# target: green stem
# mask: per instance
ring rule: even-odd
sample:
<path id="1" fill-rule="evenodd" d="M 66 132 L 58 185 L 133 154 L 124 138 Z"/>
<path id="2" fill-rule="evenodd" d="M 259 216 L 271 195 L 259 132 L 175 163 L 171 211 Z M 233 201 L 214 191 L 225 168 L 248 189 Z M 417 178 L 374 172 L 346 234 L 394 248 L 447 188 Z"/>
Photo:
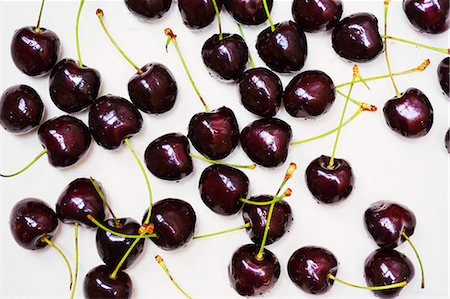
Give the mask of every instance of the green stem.
<path id="1" fill-rule="evenodd" d="M 70 299 L 73 299 L 74 297 L 77 284 L 78 275 L 79 269 L 79 250 L 78 231 L 78 227 L 79 225 L 77 221 L 74 225 L 75 230 L 75 269 L 74 282 L 71 293 Z"/>
<path id="2" fill-rule="evenodd" d="M 349 283 L 339 279 L 332 274 L 328 273 L 327 277 L 333 280 L 348 286 L 357 288 L 361 289 L 365 289 L 373 291 L 379 291 L 403 287 L 407 285 L 407 282 L 405 281 L 398 283 L 389 285 L 379 286 L 373 286 L 373 287 L 357 285 L 355 284 Z"/>
<path id="3" fill-rule="evenodd" d="M 115 228 L 120 227 L 120 224 L 115 214 L 114 214 L 112 209 L 108 203 L 104 194 L 96 182 L 91 176 L 90 179 L 90 180 L 94 187 L 96 191 L 102 200 L 104 204 L 107 208 L 113 218 L 113 219 L 115 223 Z"/>
<path id="4" fill-rule="evenodd" d="M 139 237 L 135 239 L 135 240 L 130 246 L 122 258 L 119 262 L 112 274 L 110 276 L 111 279 L 115 280 L 117 277 L 117 275 L 121 268 L 123 264 L 126 260 L 130 254 L 131 252 L 137 244 L 144 236 L 146 234 L 145 230 Z"/>
<path id="5" fill-rule="evenodd" d="M 158 254 L 156 257 L 155 255 L 155 259 L 161 267 L 162 267 L 166 274 L 177 289 L 187 298 L 192 299 L 181 287 L 175 280 L 170 273 L 163 260 Z"/>
<path id="6" fill-rule="evenodd" d="M 270 205 L 273 203 L 275 203 L 285 198 L 286 197 L 283 193 L 281 196 L 275 196 L 272 200 L 268 201 L 262 202 L 253 201 L 242 198 L 238 199 L 242 202 L 249 205 L 261 206 L 265 206 Z"/>
<path id="7" fill-rule="evenodd" d="M 55 244 L 47 237 L 44 237 L 40 240 L 46 243 L 58 252 L 63 259 L 68 269 L 69 273 L 69 289 L 71 289 L 73 284 L 73 278 L 72 269 L 70 264 L 66 256 L 59 247 Z"/>
<path id="8" fill-rule="evenodd" d="M 382 33 L 381 38 L 389 39 L 392 40 L 409 44 L 420 47 L 435 51 L 446 54 L 450 54 L 450 49 L 446 48 L 442 48 L 430 46 L 416 42 L 400 38 L 386 35 L 384 35 Z"/>
<path id="9" fill-rule="evenodd" d="M 387 38 L 384 38 L 384 44 L 385 50 L 384 55 L 385 53 L 385 59 L 389 75 L 390 78 L 396 94 L 397 98 L 401 98 L 401 93 L 400 93 L 393 77 L 391 68 L 390 61 L 388 53 L 388 49 Z M 387 29 L 388 9 L 390 2 L 390 0 L 385 0 L 384 3 L 384 34 L 386 37 L 387 33 Z"/>
<path id="10" fill-rule="evenodd" d="M 240 230 L 247 228 L 248 228 L 252 225 L 249 223 L 245 223 L 245 224 L 238 227 L 221 231 L 213 233 L 202 235 L 196 236 L 195 235 L 193 239 L 201 239 L 216 236 L 232 232 Z"/>
<path id="11" fill-rule="evenodd" d="M 412 248 L 418 260 L 420 266 L 421 272 L 421 288 L 424 288 L 425 286 L 425 277 L 423 264 L 417 249 L 416 248 L 410 239 L 403 230 L 402 233 L 402 234 L 404 238 L 405 238 Z"/>
<path id="12" fill-rule="evenodd" d="M 110 229 L 97 220 L 91 215 L 87 215 L 88 219 L 92 222 L 99 228 L 116 236 L 130 239 L 134 239 L 141 238 L 141 235 L 130 235 L 117 232 Z M 142 238 L 148 238 L 155 237 L 158 235 L 154 234 L 147 234 Z"/>
<path id="13" fill-rule="evenodd" d="M 76 22 L 76 43 L 77 51 L 79 66 L 83 68 L 83 64 L 81 54 L 79 39 L 79 23 L 82 10 L 85 0 L 81 0 L 80 3 L 77 15 Z"/>
<path id="14" fill-rule="evenodd" d="M 275 202 L 270 205 L 270 206 L 267 218 L 267 220 L 263 237 L 260 247 L 259 251 L 256 256 L 256 259 L 260 261 L 262 261 L 264 258 L 264 249 L 267 239 L 270 226 L 270 224 L 274 208 L 275 204 Z"/>
<path id="15" fill-rule="evenodd" d="M 45 0 L 42 0 L 41 3 L 38 19 L 36 27 L 34 31 L 37 33 L 40 33 L 41 31 L 40 25 L 41 21 L 41 19 L 43 11 Z"/>
<path id="16" fill-rule="evenodd" d="M 202 156 L 193 154 L 194 153 L 189 153 L 189 155 L 193 158 L 201 160 L 212 164 L 223 165 L 232 167 L 236 168 L 251 169 L 255 169 L 256 165 L 257 164 L 246 165 L 234 164 L 230 164 L 214 160 L 209 159 Z"/>
<path id="17" fill-rule="evenodd" d="M 219 40 L 220 42 L 223 38 L 222 27 L 221 22 L 220 13 L 216 0 L 212 0 L 213 5 L 214 7 L 218 22 L 219 32 Z"/>
<path id="18" fill-rule="evenodd" d="M 349 97 L 349 100 L 353 102 L 355 104 L 359 106 L 363 105 L 362 104 L 362 102 L 355 99 L 351 97 Z M 337 89 L 336 88 L 336 92 L 342 96 L 344 97 L 348 96 L 346 94 Z"/>
<path id="19" fill-rule="evenodd" d="M 34 159 L 23 168 L 20 170 L 14 173 L 10 174 L 0 174 L 0 177 L 4 177 L 7 178 L 16 176 L 22 173 L 28 169 L 29 168 L 44 155 L 46 154 L 48 150 L 47 149 L 43 149 Z"/>
<path id="20" fill-rule="evenodd" d="M 251 54 L 250 47 L 248 50 L 248 54 L 250 62 L 252 69 L 255 68 L 255 64 L 253 58 Z M 238 23 L 236 23 L 239 30 L 241 36 L 244 40 L 246 43 L 246 38 L 243 31 L 242 26 Z"/>
<path id="21" fill-rule="evenodd" d="M 270 12 L 269 9 L 267 2 L 267 0 L 263 0 L 263 4 L 265 11 L 267 17 L 269 21 L 271 30 L 273 32 L 275 31 L 275 27 L 271 18 Z"/>

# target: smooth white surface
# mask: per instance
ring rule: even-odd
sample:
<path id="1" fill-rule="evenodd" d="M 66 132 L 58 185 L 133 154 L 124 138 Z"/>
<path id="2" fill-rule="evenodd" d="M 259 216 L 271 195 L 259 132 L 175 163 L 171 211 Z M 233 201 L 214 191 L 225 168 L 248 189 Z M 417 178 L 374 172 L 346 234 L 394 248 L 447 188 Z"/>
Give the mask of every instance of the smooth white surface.
<path id="1" fill-rule="evenodd" d="M 305 294 L 291 282 L 286 271 L 287 260 L 295 250 L 306 245 L 324 246 L 332 251 L 340 263 L 338 277 L 354 283 L 364 284 L 363 271 L 364 260 L 377 246 L 365 231 L 362 220 L 363 213 L 372 202 L 385 199 L 397 201 L 410 207 L 416 214 L 418 221 L 416 231 L 412 239 L 421 253 L 426 270 L 426 289 L 420 290 L 420 271 L 412 250 L 406 243 L 397 248 L 408 255 L 414 263 L 417 275 L 401 293 L 400 298 L 448 298 L 449 276 L 448 272 L 449 158 L 442 141 L 449 126 L 449 102 L 442 94 L 437 80 L 436 67 L 445 55 L 401 44 L 389 44 L 393 71 L 401 71 L 417 66 L 428 57 L 433 62 L 425 72 L 396 78 L 401 91 L 414 86 L 426 93 L 434 107 L 435 119 L 433 127 L 426 137 L 410 141 L 394 134 L 385 123 L 382 111 L 383 103 L 395 95 L 389 80 L 370 82 L 371 92 L 358 84 L 351 95 L 377 105 L 380 111 L 374 113 L 364 113 L 342 132 L 337 154 L 351 163 L 356 177 L 356 188 L 344 203 L 331 207 L 317 204 L 307 189 L 304 178 L 304 170 L 311 161 L 322 154 L 331 155 L 334 135 L 308 144 L 292 147 L 286 164 L 276 169 L 259 168 L 246 172 L 251 181 L 250 195 L 272 193 L 276 190 L 289 162 L 297 162 L 299 169 L 288 185 L 295 192 L 289 200 L 295 217 L 292 229 L 282 240 L 268 247 L 281 260 L 282 272 L 278 284 L 267 298 L 373 298 L 372 292 L 347 287 L 336 283 L 329 293 L 321 296 Z M 201 60 L 200 52 L 203 42 L 217 30 L 216 22 L 204 30 L 193 32 L 184 27 L 175 2 L 164 19 L 150 23 L 141 22 L 128 11 L 123 2 L 86 2 L 81 21 L 80 36 L 84 63 L 100 70 L 103 79 L 101 94 L 110 93 L 128 98 L 127 83 L 134 71 L 113 47 L 102 31 L 95 14 L 96 8 L 101 7 L 105 13 L 105 22 L 115 39 L 139 66 L 154 61 L 167 65 L 175 75 L 179 89 L 178 100 L 171 112 L 158 116 L 144 115 L 144 129 L 131 140 L 141 158 L 148 143 L 163 134 L 171 132 L 187 133 L 188 120 L 202 108 L 182 68 L 173 46 L 169 46 L 169 54 L 164 51 L 165 36 L 162 29 L 170 26 L 178 36 L 178 40 L 193 75 L 208 105 L 213 109 L 225 104 L 235 112 L 241 129 L 257 118 L 241 106 L 236 85 L 221 83 L 210 77 Z M 147 191 L 141 174 L 131 154 L 124 146 L 116 152 L 107 151 L 93 143 L 87 157 L 72 168 L 63 170 L 52 168 L 44 158 L 20 177 L 0 180 L 0 231 L 1 253 L 0 298 L 68 298 L 66 266 L 51 248 L 34 253 L 23 249 L 14 242 L 9 230 L 8 219 L 12 206 L 23 197 L 35 197 L 45 200 L 53 207 L 60 193 L 69 182 L 76 178 L 92 176 L 101 181 L 113 209 L 119 217 L 128 216 L 140 220 L 147 206 Z M 127 271 L 134 282 L 134 298 L 181 298 L 181 294 L 174 288 L 154 259 L 156 253 L 162 256 L 173 275 L 193 298 L 237 298 L 237 293 L 228 285 L 227 266 L 234 250 L 250 241 L 244 231 L 227 235 L 193 242 L 186 248 L 172 252 L 164 252 L 148 241 L 141 259 Z M 63 114 L 52 103 L 48 94 L 48 77 L 30 78 L 18 71 L 11 60 L 9 45 L 14 30 L 23 26 L 35 25 L 40 2 L 1 2 L 1 91 L 14 84 L 28 84 L 38 91 L 46 106 L 48 118 Z M 198 214 L 197 235 L 242 225 L 242 216 L 223 217 L 214 214 L 201 201 L 197 188 L 199 177 L 207 163 L 195 161 L 195 173 L 178 183 L 163 181 L 149 175 L 156 201 L 170 196 L 181 198 L 191 203 Z M 351 80 L 352 64 L 342 60 L 332 51 L 330 35 L 326 34 L 307 34 L 309 55 L 304 70 L 319 69 L 328 73 L 336 84 Z M 49 1 L 44 10 L 42 26 L 54 30 L 60 37 L 63 49 L 62 57 L 76 58 L 74 30 L 78 1 Z M 1 147 L 1 172 L 9 172 L 20 168 L 42 149 L 34 132 L 18 138 L 0 129 Z M 282 108 L 277 116 L 292 125 L 294 140 L 306 138 L 336 127 L 342 110 L 344 99 L 339 96 L 328 114 L 314 121 L 291 118 Z M 448 48 L 447 35 L 427 36 L 412 30 L 402 10 L 400 1 L 393 1 L 390 10 L 390 34 Z M 80 232 L 80 271 L 76 298 L 82 298 L 83 278 L 88 271 L 101 263 L 95 248 L 95 232 L 82 228 Z M 369 11 L 379 18 L 381 29 L 383 5 L 381 1 L 345 1 L 344 16 L 354 12 Z M 74 260 L 73 226 L 61 224 L 54 240 L 67 253 L 70 260 Z M 387 69 L 381 54 L 374 62 L 359 65 L 362 76 L 385 74 Z M 272 15 L 275 22 L 291 19 L 290 1 L 276 0 Z M 244 27 L 246 36 L 257 66 L 263 65 L 254 47 L 257 35 L 267 24 L 256 27 Z M 239 146 L 226 161 L 237 163 L 249 163 L 245 154 Z M 224 32 L 237 32 L 237 28 L 229 14 L 222 12 Z M 293 76 L 281 76 L 285 87 Z M 87 112 L 75 115 L 87 122 Z M 350 105 L 347 114 L 353 113 L 356 106 Z"/>

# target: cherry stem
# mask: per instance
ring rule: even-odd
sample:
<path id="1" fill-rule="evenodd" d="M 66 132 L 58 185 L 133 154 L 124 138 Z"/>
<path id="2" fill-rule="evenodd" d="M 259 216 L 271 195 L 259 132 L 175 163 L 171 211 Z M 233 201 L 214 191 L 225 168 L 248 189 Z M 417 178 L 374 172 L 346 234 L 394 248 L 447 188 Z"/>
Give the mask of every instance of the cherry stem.
<path id="1" fill-rule="evenodd" d="M 234 228 L 221 231 L 213 233 L 203 235 L 195 236 L 193 238 L 194 240 L 199 239 L 201 239 L 216 236 L 232 232 L 240 230 L 251 227 L 251 223 L 249 222 L 242 225 Z"/>
<path id="2" fill-rule="evenodd" d="M 363 105 L 362 104 L 362 102 L 351 97 L 349 97 L 349 100 L 355 104 L 359 106 Z M 346 94 L 343 92 L 337 89 L 336 88 L 336 92 L 341 95 L 341 96 L 346 97 Z"/>
<path id="3" fill-rule="evenodd" d="M 29 163 L 23 168 L 20 170 L 14 173 L 10 174 L 0 174 L 0 177 L 4 177 L 7 178 L 16 176 L 22 173 L 28 169 L 29 168 L 44 155 L 46 154 L 48 150 L 46 149 L 44 149 Z"/>
<path id="4" fill-rule="evenodd" d="M 253 201 L 242 198 L 238 199 L 242 202 L 249 205 L 262 206 L 270 205 L 273 203 L 275 203 L 283 199 L 288 196 L 285 194 L 289 194 L 292 193 L 292 190 L 288 188 L 281 196 L 277 196 L 273 198 L 273 199 L 269 201 L 261 202 Z"/>
<path id="5" fill-rule="evenodd" d="M 238 23 L 236 23 L 237 26 L 239 30 L 240 34 L 244 41 L 245 42 L 247 43 L 245 35 L 241 25 Z M 248 50 L 248 54 L 250 62 L 250 63 L 253 70 L 255 68 L 255 64 L 253 58 L 251 54 L 250 47 Z"/>
<path id="6" fill-rule="evenodd" d="M 165 35 L 168 37 L 166 43 L 165 47 L 167 52 L 168 46 L 169 45 L 171 41 L 172 42 L 175 48 L 182 63 L 184 69 L 189 79 L 191 84 L 195 91 L 202 104 L 203 105 L 206 112 L 210 112 L 210 110 L 208 106 L 204 100 L 198 89 L 188 68 L 180 49 L 176 39 L 177 37 L 170 28 L 166 28 L 165 31 Z"/>
<path id="7" fill-rule="evenodd" d="M 155 259 L 160 266 L 162 267 L 166 274 L 169 278 L 175 287 L 187 298 L 192 299 L 181 287 L 174 279 L 170 273 L 164 262 L 164 261 L 161 256 L 157 255 L 156 257 L 155 255 Z"/>
<path id="8" fill-rule="evenodd" d="M 425 288 L 425 277 L 423 264 L 417 249 L 416 248 L 410 239 L 404 231 L 402 231 L 402 236 L 405 238 L 412 248 L 418 260 L 420 266 L 421 272 L 421 287 L 422 289 Z"/>
<path id="9" fill-rule="evenodd" d="M 221 22 L 220 13 L 216 0 L 212 0 L 212 1 L 215 11 L 217 18 L 219 30 L 219 40 L 220 42 L 223 38 L 222 27 Z"/>
<path id="10" fill-rule="evenodd" d="M 256 168 L 256 164 L 245 165 L 235 164 L 230 164 L 214 160 L 209 159 L 203 156 L 198 155 L 191 153 L 188 154 L 193 158 L 201 160 L 212 164 L 223 165 L 232 167 L 237 168 L 250 169 L 254 169 Z"/>
<path id="11" fill-rule="evenodd" d="M 81 0 L 80 3 L 77 15 L 76 22 L 76 43 L 77 51 L 79 66 L 83 68 L 83 64 L 81 54 L 79 39 L 79 23 L 82 10 L 85 0 Z"/>
<path id="12" fill-rule="evenodd" d="M 74 281 L 71 293 L 70 299 L 73 299 L 74 297 L 77 284 L 78 275 L 79 269 L 79 248 L 78 233 L 79 223 L 77 222 L 76 221 L 74 225 L 75 239 L 75 268 Z"/>
<path id="13" fill-rule="evenodd" d="M 381 34 L 383 35 L 380 35 L 381 38 L 388 39 L 404 43 L 409 44 L 420 47 L 435 51 L 446 54 L 450 54 L 450 49 L 448 48 L 442 48 L 430 46 L 416 42 L 408 40 L 402 38 L 385 35 Z"/>
<path id="14" fill-rule="evenodd" d="M 373 291 L 379 291 L 403 287 L 407 285 L 407 282 L 405 281 L 398 283 L 389 285 L 379 286 L 373 286 L 371 287 L 358 285 L 346 282 L 340 279 L 339 279 L 329 272 L 327 275 L 328 278 L 348 286 L 357 288 L 361 289 L 365 289 Z"/>
<path id="15" fill-rule="evenodd" d="M 104 13 L 102 9 L 97 9 L 96 14 L 105 33 L 109 39 L 122 56 L 127 60 L 130 65 L 136 69 L 139 74 L 142 74 L 143 72 L 125 53 L 116 42 L 107 29 L 103 20 Z"/>
<path id="16" fill-rule="evenodd" d="M 104 194 L 100 188 L 95 180 L 91 177 L 90 176 L 90 180 L 96 191 L 102 200 L 104 204 L 107 208 L 113 218 L 113 219 L 115 223 L 115 227 L 118 228 L 120 227 L 120 224 L 112 209 L 108 203 Z"/>
<path id="17" fill-rule="evenodd" d="M 130 235 L 117 232 L 107 227 L 97 220 L 91 215 L 89 215 L 86 217 L 98 227 L 98 228 L 110 233 L 113 235 L 120 237 L 131 239 L 144 238 L 150 238 L 158 236 L 155 234 L 147 234 L 142 237 L 140 236 L 142 235 Z"/>
<path id="18" fill-rule="evenodd" d="M 41 3 L 38 19 L 36 27 L 34 31 L 37 33 L 40 33 L 41 31 L 40 25 L 41 21 L 41 19 L 43 11 L 45 0 L 42 0 Z"/>
<path id="19" fill-rule="evenodd" d="M 273 32 L 275 31 L 275 27 L 272 20 L 269 9 L 267 2 L 267 0 L 263 0 L 263 4 L 265 11 L 266 14 L 270 24 L 271 31 Z"/>
<path id="20" fill-rule="evenodd" d="M 46 236 L 40 240 L 46 243 L 58 252 L 63 259 L 68 269 L 69 275 L 69 289 L 71 289 L 73 284 L 73 277 L 71 265 L 66 256 L 59 247 L 55 244 Z"/>
<path id="21" fill-rule="evenodd" d="M 388 53 L 388 49 L 387 38 L 384 38 L 384 44 L 385 50 L 384 55 L 385 53 L 385 59 L 390 78 L 396 94 L 396 97 L 400 99 L 401 95 L 393 77 L 391 67 Z M 390 0 L 385 0 L 384 3 L 384 34 L 386 37 L 387 33 L 387 27 L 388 13 L 388 9 L 390 2 Z"/>
<path id="22" fill-rule="evenodd" d="M 138 236 L 133 242 L 124 255 L 121 259 L 113 272 L 110 276 L 111 279 L 115 280 L 119 271 L 123 264 L 126 260 L 130 254 L 131 252 L 137 244 L 144 236 L 146 234 L 145 230 L 143 233 Z"/>

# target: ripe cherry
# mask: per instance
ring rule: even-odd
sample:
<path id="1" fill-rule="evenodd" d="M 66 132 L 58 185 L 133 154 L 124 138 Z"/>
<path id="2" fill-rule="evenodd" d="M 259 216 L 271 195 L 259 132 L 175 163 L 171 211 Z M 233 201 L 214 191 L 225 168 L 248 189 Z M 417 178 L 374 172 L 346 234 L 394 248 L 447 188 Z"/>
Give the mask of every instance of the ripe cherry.
<path id="1" fill-rule="evenodd" d="M 146 20 L 157 19 L 161 18 L 170 8 L 172 4 L 173 0 L 144 0 L 146 1 L 138 0 L 125 0 L 126 5 L 130 11 L 139 17 Z"/>
<path id="2" fill-rule="evenodd" d="M 293 0 L 292 9 L 293 18 L 300 28 L 307 32 L 327 31 L 335 27 L 342 15 L 343 11 L 343 4 L 341 0 L 317 0 L 313 1 L 305 0 Z"/>
<path id="3" fill-rule="evenodd" d="M 448 99 L 450 99 L 450 89 L 449 87 L 450 81 L 449 77 L 450 73 L 449 65 L 450 67 L 450 58 L 446 56 L 441 62 L 438 67 L 438 70 L 437 70 L 439 82 L 444 94 L 446 94 Z"/>
<path id="4" fill-rule="evenodd" d="M 111 278 L 110 275 L 112 270 L 108 266 L 104 265 L 100 265 L 90 270 L 85 277 L 84 282 L 84 296 L 89 299 L 112 299 L 114 298 L 127 299 L 131 298 L 132 292 L 132 283 L 131 279 L 127 273 L 120 271 L 115 279 Z"/>
<path id="5" fill-rule="evenodd" d="M 248 25 L 257 25 L 261 24 L 267 20 L 266 14 L 264 10 L 263 0 L 227 0 L 229 1 L 224 1 L 225 7 L 235 20 L 243 24 Z M 266 0 L 269 11 L 272 9 L 273 4 L 273 0 Z"/>
<path id="6" fill-rule="evenodd" d="M 403 9 L 410 22 L 418 31 L 433 34 L 437 34 L 442 33 L 448 30 L 450 25 L 450 5 L 448 1 L 444 0 L 403 0 Z"/>

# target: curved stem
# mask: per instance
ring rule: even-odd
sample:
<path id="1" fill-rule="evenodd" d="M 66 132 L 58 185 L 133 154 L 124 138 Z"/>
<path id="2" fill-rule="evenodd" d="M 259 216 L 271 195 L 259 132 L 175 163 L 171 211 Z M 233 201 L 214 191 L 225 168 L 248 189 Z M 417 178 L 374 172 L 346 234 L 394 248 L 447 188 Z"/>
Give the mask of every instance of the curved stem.
<path id="1" fill-rule="evenodd" d="M 112 274 L 110 276 L 111 279 L 116 279 L 118 273 L 123 264 L 126 260 L 130 254 L 131 252 L 137 244 L 144 236 L 146 233 L 147 232 L 143 232 L 139 237 L 135 239 L 135 240 L 130 246 L 122 258 L 119 262 Z"/>
<path id="2" fill-rule="evenodd" d="M 237 26 L 239 30 L 241 36 L 246 43 L 247 43 L 246 38 L 241 25 L 238 23 L 236 23 Z M 255 64 L 253 58 L 251 54 L 250 47 L 248 50 L 248 54 L 250 62 L 252 69 L 255 68 Z"/>
<path id="3" fill-rule="evenodd" d="M 349 100 L 355 104 L 359 106 L 363 105 L 362 104 L 362 102 L 355 99 L 351 97 L 349 97 Z M 346 94 L 337 89 L 336 88 L 336 92 L 342 96 L 344 97 L 348 96 Z"/>
<path id="4" fill-rule="evenodd" d="M 410 239 L 403 230 L 402 233 L 402 234 L 404 238 L 405 238 L 412 248 L 418 260 L 420 266 L 421 272 L 421 288 L 424 288 L 425 286 L 425 277 L 423 264 L 417 249 L 416 248 Z"/>
<path id="5" fill-rule="evenodd" d="M 113 235 L 120 237 L 131 239 L 144 238 L 148 238 L 155 237 L 158 235 L 154 234 L 148 234 L 141 237 L 141 235 L 130 235 L 117 232 L 110 229 L 97 220 L 91 215 L 89 215 L 86 217 L 98 227 L 98 228 L 110 233 Z"/>
<path id="6" fill-rule="evenodd" d="M 448 48 L 442 48 L 430 46 L 416 42 L 408 40 L 401 38 L 391 36 L 383 34 L 382 33 L 381 38 L 388 39 L 400 42 L 409 44 L 420 47 L 446 54 L 450 54 L 450 49 Z"/>
<path id="7" fill-rule="evenodd" d="M 46 243 L 58 252 L 63 259 L 68 269 L 69 273 L 69 289 L 73 288 L 72 287 L 73 282 L 73 278 L 72 269 L 70 264 L 66 256 L 59 247 L 55 244 L 47 237 L 44 237 L 40 240 Z"/>
<path id="8" fill-rule="evenodd" d="M 29 168 L 44 155 L 46 154 L 48 150 L 47 149 L 43 149 L 30 163 L 29 162 L 26 166 L 20 170 L 14 173 L 10 174 L 0 174 L 0 177 L 5 177 L 5 178 L 9 177 L 13 177 L 18 175 L 22 173 L 28 169 Z"/>
<path id="9" fill-rule="evenodd" d="M 242 198 L 238 199 L 242 202 L 249 205 L 261 206 L 265 206 L 270 205 L 273 203 L 275 203 L 285 198 L 286 196 L 287 195 L 283 194 L 280 196 L 275 196 L 272 200 L 268 201 L 262 202 L 253 201 Z M 288 193 L 288 194 L 292 192 L 291 189 L 288 188 L 284 193 Z"/>
<path id="10" fill-rule="evenodd" d="M 271 18 L 270 12 L 269 9 L 267 2 L 267 0 L 263 0 L 263 4 L 265 11 L 267 17 L 270 24 L 271 31 L 273 32 L 275 31 L 275 27 Z"/>
<path id="11" fill-rule="evenodd" d="M 389 76 L 390 78 L 396 94 L 397 98 L 401 98 L 401 93 L 400 93 L 393 77 L 389 58 L 388 51 L 387 38 L 384 38 L 384 44 L 385 50 L 384 55 L 385 53 L 385 59 L 388 70 Z M 385 0 L 384 3 L 384 34 L 386 37 L 387 33 L 387 23 L 388 9 L 390 2 L 390 0 Z"/>
<path id="12" fill-rule="evenodd" d="M 189 155 L 193 158 L 201 160 L 212 164 L 223 165 L 232 167 L 236 168 L 251 169 L 255 169 L 256 165 L 256 164 L 245 165 L 235 164 L 230 164 L 214 160 L 212 160 L 202 156 L 193 154 L 194 153 L 189 153 Z"/>
<path id="13" fill-rule="evenodd" d="M 83 64 L 81 54 L 79 39 L 79 23 L 82 10 L 85 0 L 81 0 L 80 3 L 77 15 L 76 22 L 76 41 L 77 53 L 79 65 L 81 67 L 83 67 Z"/>
<path id="14" fill-rule="evenodd" d="M 223 38 L 222 28 L 221 24 L 220 13 L 216 0 L 212 0 L 213 5 L 214 7 L 218 22 L 219 30 L 219 40 L 222 40 Z"/>
<path id="15" fill-rule="evenodd" d="M 194 236 L 193 239 L 201 239 L 216 236 L 232 232 L 248 228 L 252 225 L 248 222 L 249 223 L 245 223 L 245 224 L 238 227 L 221 231 L 204 235 Z"/>
<path id="16" fill-rule="evenodd" d="M 398 283 L 389 285 L 379 286 L 375 286 L 371 287 L 367 286 L 363 286 L 350 283 L 344 281 L 339 279 L 332 274 L 328 273 L 327 277 L 333 280 L 348 286 L 357 288 L 370 290 L 375 291 L 379 291 L 403 287 L 407 285 L 407 282 L 405 281 Z"/>
<path id="17" fill-rule="evenodd" d="M 40 33 L 41 31 L 40 25 L 41 21 L 41 19 L 43 11 L 45 0 L 42 0 L 41 3 L 38 19 L 36 27 L 34 31 L 37 33 Z"/>
<path id="18" fill-rule="evenodd" d="M 163 269 L 176 288 L 187 298 L 192 299 L 181 287 L 174 279 L 171 275 L 162 258 L 158 255 L 154 257 L 156 258 L 155 259 L 158 263 Z"/>
<path id="19" fill-rule="evenodd" d="M 120 227 L 120 224 L 112 209 L 108 203 L 104 194 L 96 182 L 91 176 L 90 179 L 90 180 L 94 187 L 96 191 L 102 200 L 104 204 L 107 208 L 113 218 L 115 225 L 116 228 Z"/>
<path id="20" fill-rule="evenodd" d="M 77 284 L 78 275 L 79 269 L 79 251 L 78 232 L 78 227 L 79 225 L 77 221 L 74 225 L 75 229 L 75 267 L 74 282 L 71 293 L 70 299 L 73 299 L 74 297 Z"/>

